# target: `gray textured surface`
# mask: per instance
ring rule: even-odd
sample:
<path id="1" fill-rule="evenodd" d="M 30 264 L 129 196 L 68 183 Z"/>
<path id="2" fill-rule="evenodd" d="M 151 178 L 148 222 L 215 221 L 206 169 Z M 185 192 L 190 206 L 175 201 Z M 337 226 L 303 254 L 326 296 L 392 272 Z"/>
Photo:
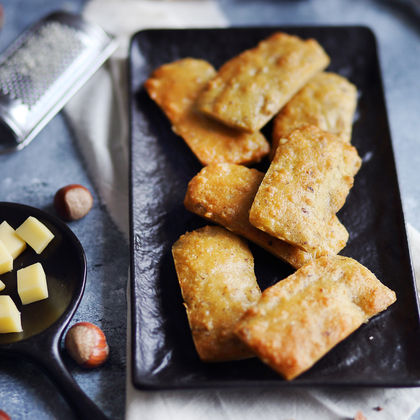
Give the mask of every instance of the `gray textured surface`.
<path id="1" fill-rule="evenodd" d="M 63 115 L 54 118 L 29 147 L 18 153 L 0 157 L 0 200 L 28 204 L 53 213 L 52 201 L 57 188 L 70 183 L 80 183 L 89 188 L 94 195 L 95 203 L 94 208 L 84 219 L 69 224 L 82 243 L 86 253 L 88 265 L 87 283 L 84 297 L 73 321 L 90 321 L 100 326 L 106 333 L 111 351 L 110 358 L 105 366 L 95 371 L 84 371 L 66 356 L 65 361 L 77 381 L 89 396 L 113 419 L 123 419 L 125 395 L 126 286 L 128 262 L 128 246 L 112 221 L 101 203 L 87 174 L 85 162 L 76 147 Z M 6 411 L 14 419 L 74 419 L 73 414 L 52 384 L 38 368 L 31 363 L 3 358 L 0 362 L 0 408 Z M 5 9 L 5 24 L 0 39 L 0 48 L 7 46 L 25 27 L 50 11 L 63 8 L 72 11 L 79 10 L 83 2 L 29 0 L 23 1 L 12 0 L 4 3 Z"/>
<path id="2" fill-rule="evenodd" d="M 82 183 L 93 191 L 96 205 L 87 218 L 69 224 L 84 246 L 88 261 L 87 289 L 74 321 L 85 320 L 97 323 L 106 331 L 111 350 L 110 360 L 104 367 L 95 371 L 83 371 L 66 358 L 67 364 L 82 388 L 114 419 L 122 418 L 124 409 L 126 304 L 125 293 L 128 263 L 128 246 L 115 227 L 97 196 L 86 169 L 86 165 L 76 147 L 64 118 L 60 114 L 47 126 L 30 147 L 18 154 L 0 157 L 0 200 L 24 203 L 52 212 L 52 198 L 57 188 L 69 183 Z M 363 24 L 372 28 L 378 39 L 389 116 L 406 217 L 408 221 L 420 230 L 420 185 L 418 171 L 420 164 L 420 120 L 418 116 L 420 105 L 420 16 L 396 1 L 352 0 L 304 0 L 274 1 L 220 0 L 220 4 L 233 25 L 329 24 Z M 73 415 L 48 379 L 32 364 L 4 359 L 0 361 L 0 407 L 8 412 L 13 419 L 52 418 L 71 419 Z M 3 0 L 6 18 L 0 38 L 0 50 L 4 49 L 25 27 L 50 11 L 58 9 L 78 11 L 85 0 Z M 420 419 L 420 412 L 412 418 Z"/>

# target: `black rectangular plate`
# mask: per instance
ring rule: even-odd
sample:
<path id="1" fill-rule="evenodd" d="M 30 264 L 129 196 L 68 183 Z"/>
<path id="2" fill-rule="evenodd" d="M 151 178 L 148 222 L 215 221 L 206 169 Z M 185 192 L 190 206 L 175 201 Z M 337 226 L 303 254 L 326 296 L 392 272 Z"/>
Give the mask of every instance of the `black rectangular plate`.
<path id="1" fill-rule="evenodd" d="M 150 30 L 137 33 L 132 39 L 130 55 L 131 165 L 131 292 L 132 314 L 132 369 L 134 386 L 143 389 L 175 389 L 220 387 L 305 386 L 420 386 L 420 341 L 418 308 L 385 105 L 375 39 L 371 31 L 363 27 L 306 27 L 258 28 L 245 28 L 177 30 Z M 201 169 L 200 165 L 183 141 L 172 132 L 168 120 L 144 90 L 143 83 L 154 69 L 162 64 L 188 56 L 206 59 L 217 67 L 238 53 L 253 46 L 277 30 L 317 39 L 331 57 L 329 69 L 350 79 L 358 88 L 360 94 L 352 141 L 364 162 L 346 203 L 338 215 L 350 233 L 350 239 L 342 254 L 354 258 L 374 272 L 383 283 L 396 291 L 398 301 L 386 311 L 375 317 L 332 350 L 311 369 L 291 382 L 287 382 L 257 359 L 227 363 L 207 364 L 200 362 L 194 349 L 171 255 L 171 247 L 180 235 L 207 223 L 184 209 L 183 200 L 188 181 Z M 257 278 L 262 290 L 292 273 L 290 267 L 252 244 Z M 265 132 L 269 138 L 269 127 Z"/>

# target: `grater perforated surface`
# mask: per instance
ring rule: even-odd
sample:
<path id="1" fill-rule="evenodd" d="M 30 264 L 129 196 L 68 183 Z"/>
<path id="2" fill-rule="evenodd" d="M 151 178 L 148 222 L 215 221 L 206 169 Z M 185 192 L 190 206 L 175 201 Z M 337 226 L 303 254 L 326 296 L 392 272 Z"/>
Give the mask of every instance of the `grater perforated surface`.
<path id="1" fill-rule="evenodd" d="M 57 22 L 48 22 L 29 37 L 11 53 L 9 57 L 0 64 L 0 91 L 4 94 L 27 105 L 29 109 L 35 105 L 45 93 L 79 55 L 82 51 L 83 45 L 76 30 L 64 24 Z"/>
<path id="2" fill-rule="evenodd" d="M 96 25 L 85 21 L 82 17 L 66 12 L 55 12 L 40 20 L 17 38 L 0 56 L 0 154 L 20 150 L 28 145 L 42 129 L 110 56 L 117 46 L 116 40 Z"/>

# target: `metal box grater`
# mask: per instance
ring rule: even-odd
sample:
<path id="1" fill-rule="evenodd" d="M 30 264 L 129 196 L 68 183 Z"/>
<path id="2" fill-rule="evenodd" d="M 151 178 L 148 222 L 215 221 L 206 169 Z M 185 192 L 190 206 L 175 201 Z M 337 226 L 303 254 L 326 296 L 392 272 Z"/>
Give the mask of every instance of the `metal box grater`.
<path id="1" fill-rule="evenodd" d="M 64 12 L 56 12 L 44 18 L 21 35 L 0 57 L 0 153 L 19 150 L 26 146 L 106 60 L 114 51 L 117 45 L 116 41 L 99 27 L 85 21 L 79 16 Z"/>

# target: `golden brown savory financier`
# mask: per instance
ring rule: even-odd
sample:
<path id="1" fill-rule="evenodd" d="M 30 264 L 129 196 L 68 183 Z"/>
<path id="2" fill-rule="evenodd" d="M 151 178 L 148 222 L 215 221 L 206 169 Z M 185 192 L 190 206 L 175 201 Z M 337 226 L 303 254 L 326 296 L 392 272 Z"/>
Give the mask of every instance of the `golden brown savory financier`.
<path id="1" fill-rule="evenodd" d="M 329 57 L 315 39 L 303 40 L 296 36 L 278 32 L 263 40 L 254 48 L 245 51 L 225 63 L 220 69 L 217 74 L 207 85 L 198 98 L 198 106 L 200 110 L 224 122 L 225 124 L 251 132 L 261 129 L 291 98 L 303 86 L 318 72 L 324 69 L 329 63 Z"/>
<path id="2" fill-rule="evenodd" d="M 288 135 L 295 129 L 305 125 L 314 125 L 323 130 L 333 133 L 340 139 L 345 142 L 350 143 L 351 138 L 352 124 L 357 102 L 357 88 L 345 78 L 337 74 L 328 72 L 320 72 L 313 77 L 284 107 L 274 119 L 272 138 L 272 146 L 271 155 L 273 156 L 280 140 Z"/>
<path id="3" fill-rule="evenodd" d="M 200 113 L 195 107 L 195 101 L 199 93 L 216 72 L 214 68 L 206 61 L 192 58 L 185 58 L 162 66 L 155 70 L 145 83 L 145 87 L 151 98 L 159 105 L 171 122 L 173 131 L 183 138 L 192 151 L 203 165 L 216 162 L 228 162 L 246 164 L 257 162 L 269 153 L 270 148 L 268 142 L 260 132 L 246 133 L 228 127 Z"/>
<path id="4" fill-rule="evenodd" d="M 269 234 L 294 245 L 316 256 L 338 253 L 346 244 L 349 233 L 334 214 L 343 206 L 354 180 L 354 176 L 360 168 L 361 160 L 355 148 L 339 140 L 332 134 L 325 132 L 314 126 L 307 126 L 295 130 L 279 144 L 274 158 L 259 188 L 250 211 L 250 223 Z"/>
<path id="5" fill-rule="evenodd" d="M 262 172 L 239 165 L 226 163 L 207 165 L 189 182 L 184 202 L 185 207 L 190 211 L 223 226 L 229 230 L 250 240 L 259 245 L 274 255 L 290 264 L 297 269 L 314 258 L 309 254 L 256 228 L 249 223 L 249 211 L 259 186 L 264 176 Z"/>
<path id="6" fill-rule="evenodd" d="M 245 241 L 223 228 L 216 226 L 208 226 L 182 235 L 172 247 L 172 251 L 176 270 L 195 346 L 201 360 L 208 362 L 225 361 L 245 358 L 253 355 L 249 350 L 236 336 L 233 332 L 233 328 L 245 311 L 259 299 L 261 293 L 255 278 L 253 257 Z"/>
<path id="7" fill-rule="evenodd" d="M 290 381 L 308 369 L 338 343 L 348 336 L 371 317 L 384 310 L 396 300 L 395 293 L 379 281 L 371 271 L 353 259 L 340 256 L 326 256 L 312 261 L 290 276 L 264 291 L 259 302 L 248 310 L 237 326 L 236 333 L 255 353 L 263 361 Z"/>

